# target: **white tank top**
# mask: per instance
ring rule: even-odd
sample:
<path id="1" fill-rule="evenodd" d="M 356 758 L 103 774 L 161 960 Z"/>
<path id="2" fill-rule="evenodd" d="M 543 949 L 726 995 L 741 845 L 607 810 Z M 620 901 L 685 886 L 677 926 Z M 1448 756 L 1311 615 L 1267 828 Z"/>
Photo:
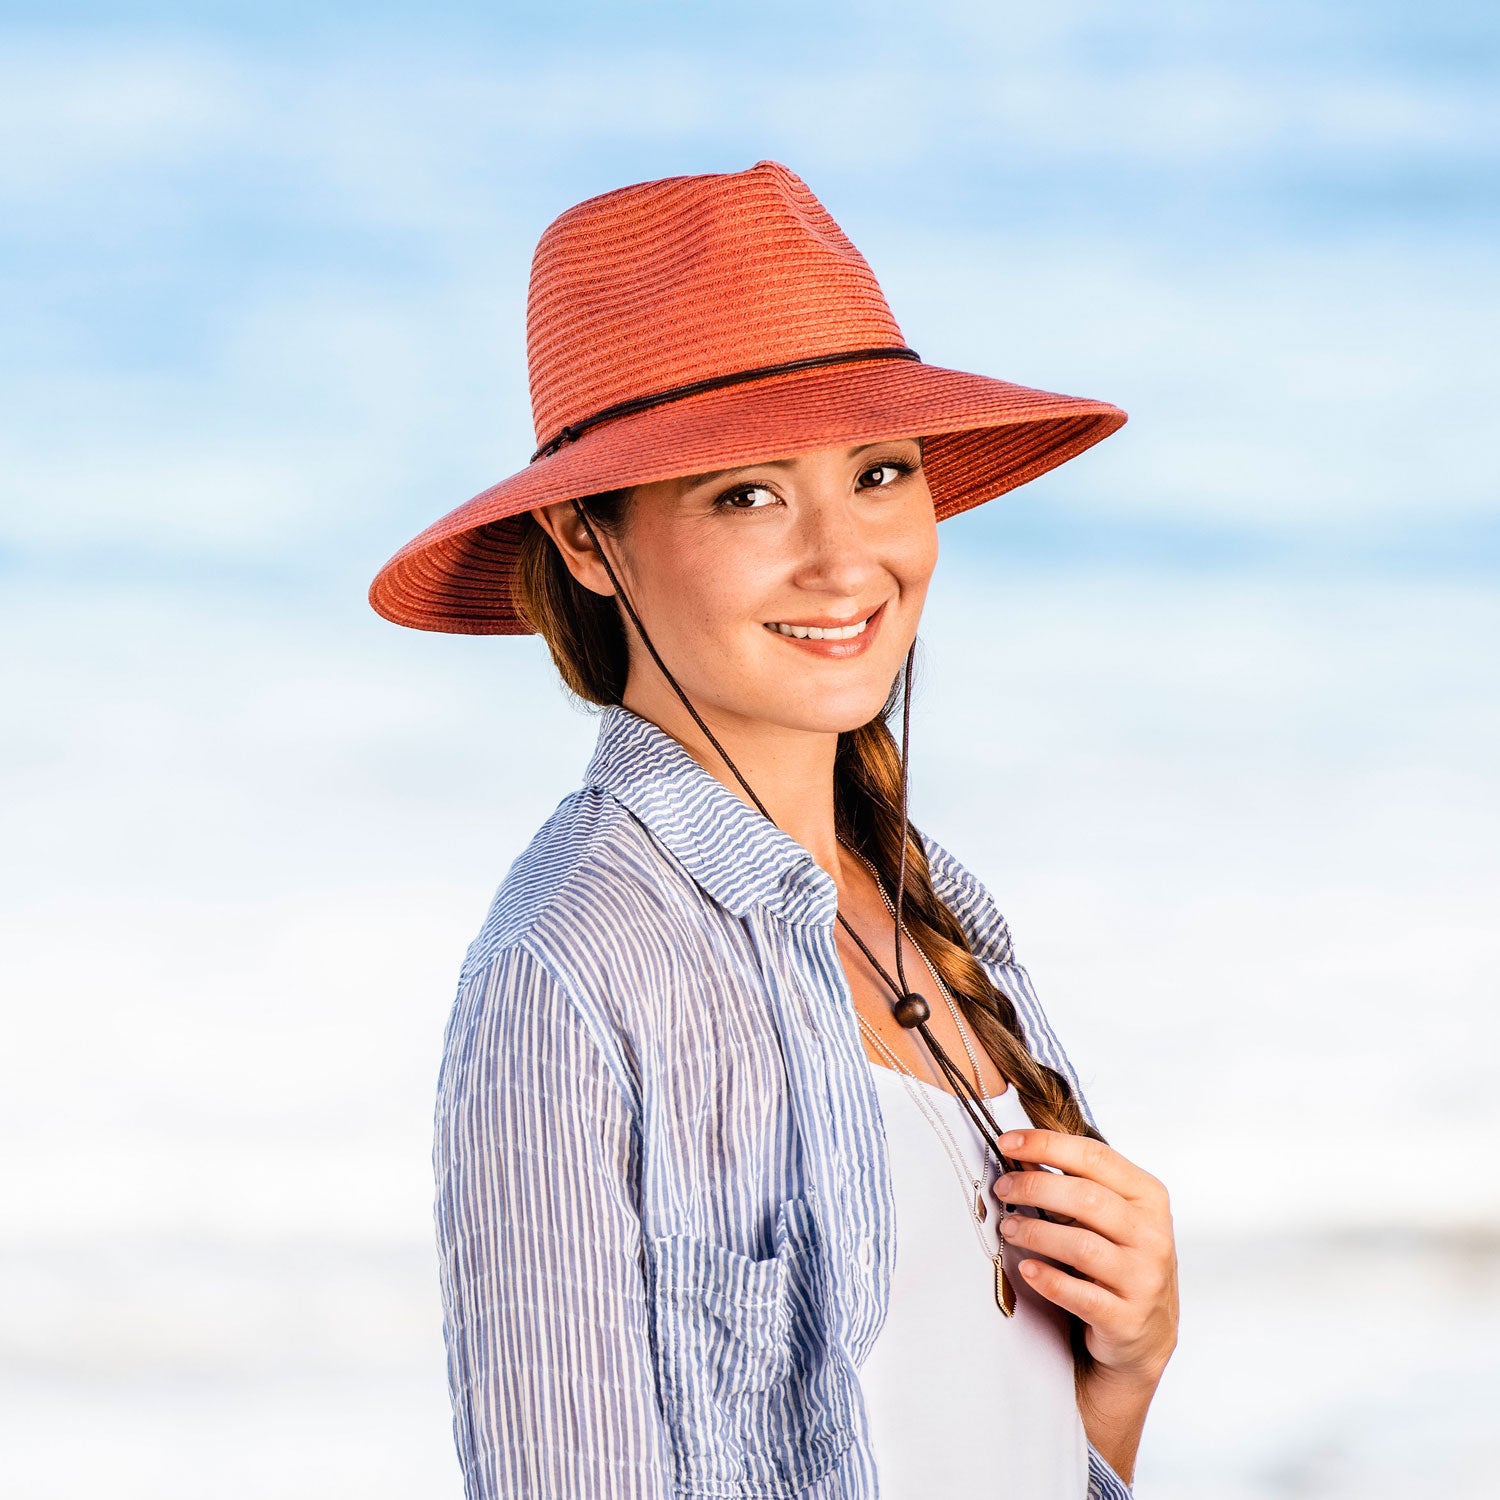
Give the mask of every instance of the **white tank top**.
<path id="1" fill-rule="evenodd" d="M 998 1247 L 999 1206 L 988 1190 L 996 1175 L 973 1123 L 953 1094 L 870 1061 L 885 1122 L 894 1190 L 897 1245 L 888 1316 L 860 1373 L 868 1408 L 882 1500 L 932 1500 L 949 1496 L 991 1500 L 1085 1500 L 1088 1484 L 1087 1439 L 1075 1398 L 1073 1362 L 1064 1312 L 1025 1283 L 1016 1266 L 1025 1255 L 1007 1244 L 1004 1265 L 1017 1294 L 1014 1316 L 1007 1318 L 995 1303 L 993 1264 L 981 1250 L 976 1229 L 991 1255 Z M 957 1144 L 969 1178 L 981 1181 L 989 1214 L 977 1223 L 944 1139 L 906 1090 L 908 1080 L 940 1114 Z M 1013 1087 L 988 1100 L 1000 1130 L 1033 1126 Z"/>

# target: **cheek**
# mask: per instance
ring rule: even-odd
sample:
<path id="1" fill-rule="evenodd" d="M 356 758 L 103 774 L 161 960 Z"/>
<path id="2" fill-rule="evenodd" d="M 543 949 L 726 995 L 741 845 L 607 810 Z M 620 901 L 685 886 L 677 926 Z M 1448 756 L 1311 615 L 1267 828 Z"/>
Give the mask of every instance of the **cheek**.
<path id="1" fill-rule="evenodd" d="M 940 552 L 935 519 L 930 511 L 919 515 L 906 527 L 893 554 L 892 569 L 904 588 L 913 592 L 924 591 L 935 569 Z"/>
<path id="2" fill-rule="evenodd" d="M 661 570 L 653 581 L 653 610 L 665 628 L 699 654 L 705 649 L 734 650 L 737 637 L 742 645 L 745 618 L 753 612 L 755 592 L 745 579 L 713 565 L 712 559 L 694 559 L 684 554 L 677 557 L 672 567 Z"/>

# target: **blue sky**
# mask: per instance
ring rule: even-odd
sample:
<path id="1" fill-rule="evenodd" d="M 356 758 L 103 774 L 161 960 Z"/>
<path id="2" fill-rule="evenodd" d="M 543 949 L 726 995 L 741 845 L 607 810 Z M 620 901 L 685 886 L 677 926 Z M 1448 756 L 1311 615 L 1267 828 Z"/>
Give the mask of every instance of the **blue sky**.
<path id="1" fill-rule="evenodd" d="M 1049 476 L 945 524 L 914 709 L 913 815 L 991 885 L 1112 1140 L 1174 1187 L 1180 1232 L 1224 1244 L 1265 1230 L 1256 1171 L 1278 1162 L 1277 1204 L 1308 1234 L 1387 1235 L 1391 1173 L 1419 1174 L 1433 1236 L 1494 1235 L 1500 1202 L 1483 1144 L 1500 1126 L 1493 977 L 1500 962 L 1500 532 L 1495 451 L 1498 28 L 1492 5 L 1185 5 L 798 4 L 445 7 L 11 4 L 0 26 L 0 454 L 0 624 L 7 634 L 0 767 L 11 857 L 0 877 L 0 991 L 27 996 L 0 1069 L 0 1248 L 15 1308 L 54 1307 L 42 1343 L 173 1373 L 234 1360 L 245 1284 L 214 1269 L 226 1255 L 269 1297 L 283 1246 L 402 1256 L 394 1297 L 415 1328 L 431 1315 L 427 1139 L 440 1032 L 461 955 L 510 860 L 583 769 L 595 727 L 566 704 L 538 641 L 432 636 L 393 628 L 364 602 L 375 569 L 429 521 L 525 463 L 533 446 L 524 361 L 524 294 L 533 244 L 557 212 L 611 186 L 775 158 L 801 174 L 873 265 L 909 343 L 931 362 L 1119 403 L 1131 416 L 1119 434 Z M 123 1243 L 192 1284 L 223 1344 L 194 1355 L 186 1323 L 115 1325 L 43 1298 L 60 1247 L 100 1286 L 103 1248 Z M 1207 1351 L 1184 1352 L 1177 1439 L 1163 1438 L 1154 1494 L 1216 1500 L 1185 1433 L 1226 1452 L 1222 1372 Z M 1266 1422 L 1234 1497 L 1270 1494 L 1286 1452 L 1378 1407 L 1290 1381 L 1285 1428 Z M 440 1388 L 411 1461 L 367 1476 L 370 1499 L 451 1488 Z M 119 1494 L 250 1494 L 184 1462 L 176 1481 L 122 1467 Z M 61 1412 L 35 1396 L 34 1475 L 54 1477 Z M 1413 1336 L 1386 1388 L 1426 1379 L 1443 1341 Z M 312 1446 L 289 1468 L 326 1492 Z M 1387 1137 L 1392 1097 L 1420 1133 Z M 360 1312 L 324 1334 L 345 1348 Z M 1347 1493 L 1373 1493 L 1355 1456 Z M 1445 1500 L 1468 1492 L 1429 1464 Z M 119 1408 L 122 1431 L 157 1419 Z"/>
<path id="2" fill-rule="evenodd" d="M 1150 6 L 1127 17 L 1088 5 L 1017 17 L 992 6 L 939 5 L 917 24 L 895 7 L 647 7 L 442 9 L 418 23 L 402 8 L 134 7 L 129 21 L 72 7 L 19 15 L 7 54 L 6 268 L 12 299 L 4 360 L 13 480 L 26 498 L 0 532 L 7 567 L 202 575 L 202 568 L 311 571 L 349 583 L 383 546 L 523 462 L 530 445 L 520 327 L 530 249 L 547 220 L 571 202 L 630 180 L 781 158 L 802 173 L 873 262 L 911 342 L 930 360 L 1117 400 L 1135 423 L 1110 450 L 965 530 L 973 545 L 1035 550 L 1040 558 L 1146 555 L 1201 568 L 1228 564 L 1493 571 L 1499 560 L 1492 461 L 1476 440 L 1500 382 L 1483 312 L 1491 310 L 1498 143 L 1488 99 L 1497 35 L 1483 8 Z"/>

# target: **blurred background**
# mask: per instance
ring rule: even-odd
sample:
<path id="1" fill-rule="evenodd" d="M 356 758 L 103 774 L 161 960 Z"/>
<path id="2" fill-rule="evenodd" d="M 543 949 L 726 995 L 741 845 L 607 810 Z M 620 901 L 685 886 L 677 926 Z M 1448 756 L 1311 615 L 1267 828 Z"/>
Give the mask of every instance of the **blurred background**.
<path id="1" fill-rule="evenodd" d="M 364 600 L 375 569 L 414 533 L 530 457 L 524 299 L 534 241 L 563 208 L 626 182 L 781 160 L 802 176 L 872 264 L 909 342 L 926 361 L 1121 404 L 1130 424 L 1064 469 L 943 525 L 914 701 L 912 816 L 990 884 L 1110 1142 L 1172 1189 L 1183 1285 L 1182 1341 L 1152 1407 L 1135 1479 L 1142 1500 L 1493 1496 L 1490 1423 L 1500 1403 L 1500 984 L 1500 543 L 1496 451 L 1497 11 L 1479 3 L 983 3 L 351 5 L 10 3 L 0 38 L 0 367 L 4 1049 L 0 1051 L 0 1449 L 15 1500 L 456 1497 L 431 1220 L 430 1129 L 440 1043 L 460 960 L 512 858 L 581 775 L 597 726 L 566 701 L 539 640 L 427 635 L 389 625 Z"/>

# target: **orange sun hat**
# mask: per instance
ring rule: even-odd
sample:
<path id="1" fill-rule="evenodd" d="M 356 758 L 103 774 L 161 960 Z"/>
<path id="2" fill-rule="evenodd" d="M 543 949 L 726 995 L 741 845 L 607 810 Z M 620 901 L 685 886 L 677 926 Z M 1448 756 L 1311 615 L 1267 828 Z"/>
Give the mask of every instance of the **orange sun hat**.
<path id="1" fill-rule="evenodd" d="M 976 506 L 1057 467 L 1117 430 L 1127 419 L 1118 406 L 923 363 L 907 345 L 868 264 L 799 176 L 777 161 L 761 160 L 745 171 L 670 177 L 608 191 L 567 209 L 545 229 L 533 254 L 527 309 L 527 355 L 537 449 L 528 466 L 456 507 L 404 546 L 378 571 L 368 601 L 382 617 L 411 628 L 463 634 L 532 634 L 515 607 L 511 583 L 526 511 L 593 493 L 823 449 L 903 437 L 924 437 L 924 466 L 938 521 Z"/>

